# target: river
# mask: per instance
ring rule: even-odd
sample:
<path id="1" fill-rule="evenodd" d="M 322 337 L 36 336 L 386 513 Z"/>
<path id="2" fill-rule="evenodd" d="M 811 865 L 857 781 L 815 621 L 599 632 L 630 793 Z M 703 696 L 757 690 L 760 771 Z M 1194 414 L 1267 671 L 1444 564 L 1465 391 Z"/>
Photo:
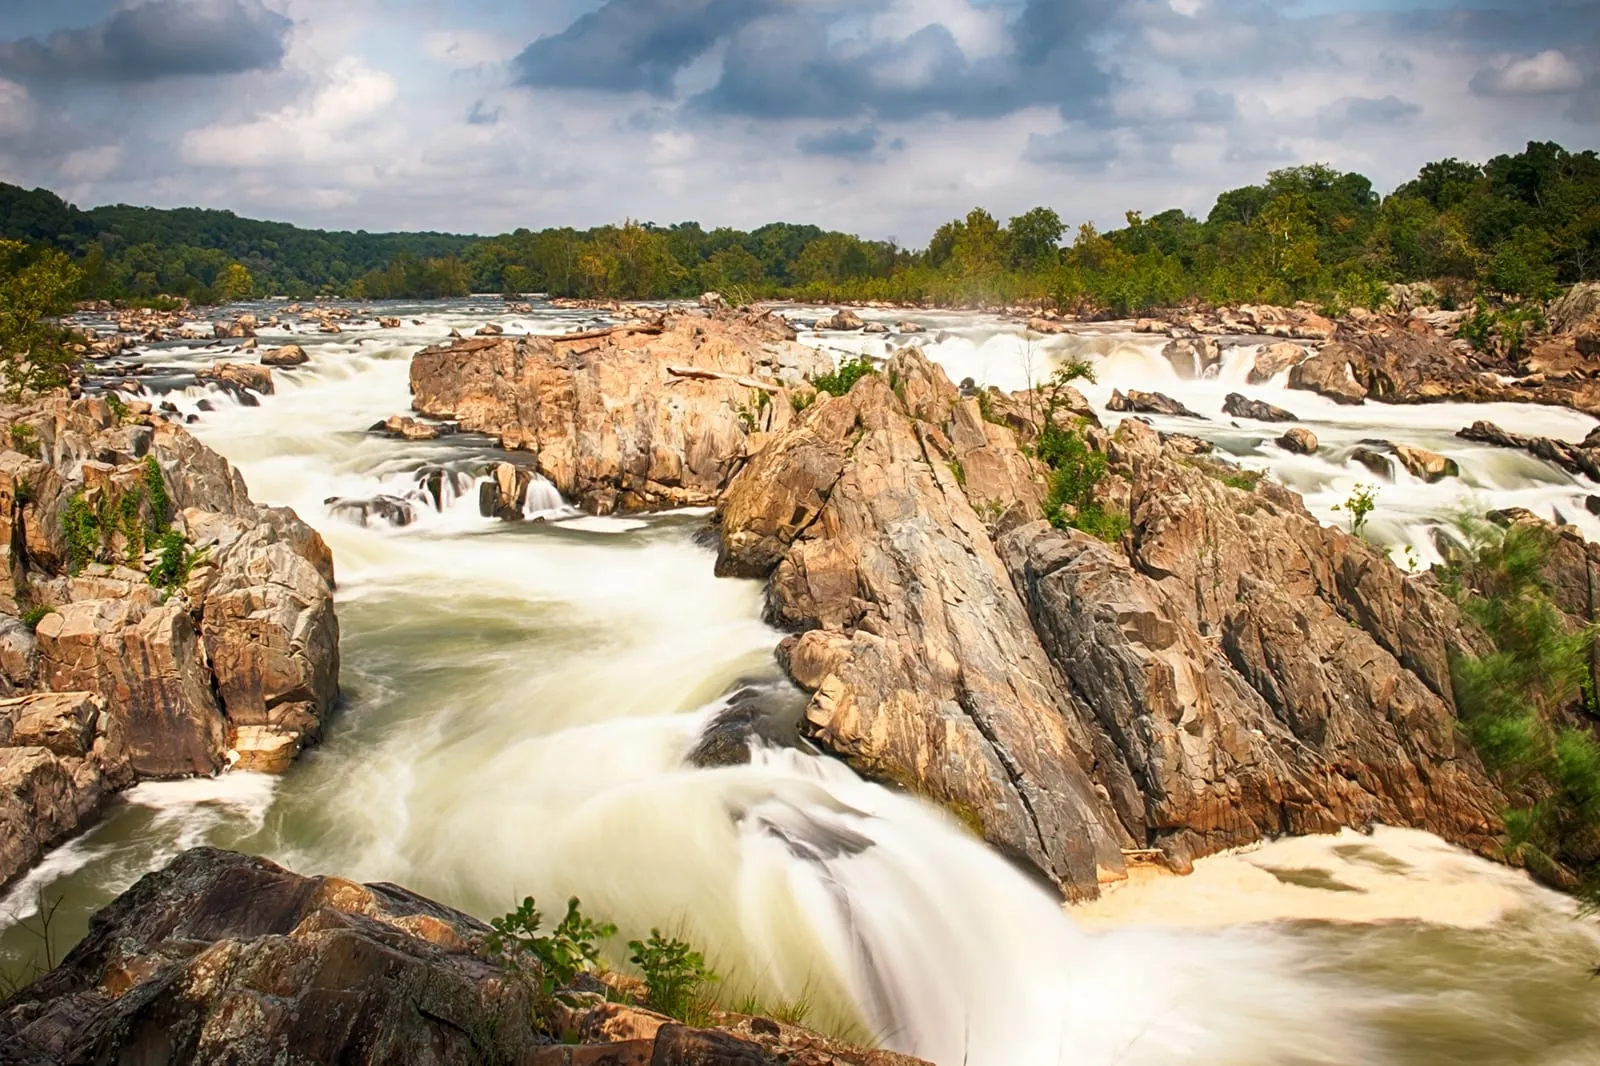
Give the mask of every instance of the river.
<path id="1" fill-rule="evenodd" d="M 737 691 L 789 708 L 800 700 L 776 668 L 757 583 L 715 579 L 696 512 L 623 519 L 578 516 L 542 485 L 523 524 L 479 518 L 474 479 L 499 452 L 471 436 L 411 444 L 366 434 L 368 425 L 409 408 L 408 358 L 421 346 L 493 320 L 510 332 L 561 332 L 593 323 L 589 313 L 544 309 L 508 316 L 498 301 L 377 307 L 409 324 L 396 329 L 349 325 L 338 336 L 263 329 L 260 344 L 302 343 L 312 357 L 305 369 L 277 372 L 277 394 L 249 407 L 189 385 L 162 397 L 199 416 L 191 429 L 239 467 L 257 501 L 293 506 L 330 543 L 338 567 L 344 701 L 320 745 L 283 778 L 232 773 L 213 780 L 143 784 L 120 798 L 96 827 L 53 853 L 0 901 L 0 963 L 40 959 L 38 899 L 55 903 L 55 953 L 80 937 L 92 910 L 184 848 L 206 843 L 264 855 L 302 872 L 395 882 L 487 918 L 532 894 L 550 914 L 569 896 L 622 929 L 611 949 L 658 926 L 706 949 L 724 1002 L 808 1003 L 808 1024 L 957 1066 L 1516 1064 L 1551 1066 L 1600 1062 L 1600 931 L 1564 898 L 1423 834 L 1397 829 L 1288 841 L 1203 861 L 1191 878 L 1145 875 L 1070 913 L 936 809 L 860 781 L 840 764 L 788 746 L 759 749 L 748 766 L 696 769 L 684 757 Z M 1077 335 L 1028 339 L 1016 324 L 974 315 L 926 315 L 917 341 L 952 374 L 1016 389 L 1065 356 L 1091 360 L 1100 380 L 1084 390 L 1101 409 L 1112 387 L 1161 389 L 1214 420 L 1156 419 L 1202 437 L 1297 489 L 1322 519 L 1371 473 L 1340 458 L 1362 438 L 1382 437 L 1439 451 L 1459 461 L 1463 477 L 1428 486 L 1401 472 L 1380 487 L 1370 532 L 1425 565 L 1435 557 L 1432 532 L 1464 506 L 1523 506 L 1600 531 L 1583 498 L 1597 489 L 1530 457 L 1456 441 L 1453 431 L 1483 417 L 1513 431 L 1581 439 L 1595 421 L 1566 411 L 1515 405 L 1346 408 L 1276 384 L 1241 389 L 1251 348 L 1232 348 L 1215 380 L 1183 381 L 1159 354 L 1161 340 L 1100 326 Z M 420 505 L 410 526 L 362 525 L 325 507 L 327 497 L 414 496 L 424 466 L 453 474 L 442 509 Z M 1269 443 L 1282 429 L 1217 418 L 1224 396 L 1235 389 L 1297 411 L 1325 444 L 1318 457 L 1293 457 Z M 181 371 L 218 355 L 197 342 L 144 349 L 136 359 Z M 903 339 L 805 334 L 824 348 L 878 355 Z"/>

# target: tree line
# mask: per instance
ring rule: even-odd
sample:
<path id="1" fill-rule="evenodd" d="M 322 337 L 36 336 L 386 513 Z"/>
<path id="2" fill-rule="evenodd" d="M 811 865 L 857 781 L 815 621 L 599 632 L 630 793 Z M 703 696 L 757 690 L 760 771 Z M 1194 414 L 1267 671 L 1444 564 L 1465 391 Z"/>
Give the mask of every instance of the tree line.
<path id="1" fill-rule="evenodd" d="M 1041 206 L 1003 222 L 981 207 L 940 227 L 921 251 L 810 225 L 775 223 L 750 231 L 632 221 L 589 229 L 523 229 L 489 238 L 433 233 L 324 232 L 244 219 L 223 211 L 115 206 L 81 211 L 49 192 L 0 185 L 0 236 L 64 253 L 78 266 L 80 297 L 145 300 L 167 294 L 212 303 L 254 296 L 385 298 L 440 298 L 478 292 L 628 299 L 684 298 L 714 289 L 734 297 L 984 305 L 1048 300 L 1065 309 L 1123 314 L 1195 300 L 1216 303 L 1311 301 L 1330 311 L 1380 304 L 1390 283 L 1427 281 L 1446 304 L 1490 292 L 1516 301 L 1546 299 L 1561 286 L 1600 277 L 1600 156 L 1550 143 L 1529 143 L 1524 150 L 1476 164 L 1452 158 L 1425 165 L 1414 178 L 1382 198 L 1365 176 L 1316 164 L 1273 170 L 1262 183 L 1222 192 L 1204 220 L 1174 208 L 1149 216 L 1129 210 L 1122 226 L 1103 232 L 1086 223 L 1070 234 L 1057 209 Z"/>

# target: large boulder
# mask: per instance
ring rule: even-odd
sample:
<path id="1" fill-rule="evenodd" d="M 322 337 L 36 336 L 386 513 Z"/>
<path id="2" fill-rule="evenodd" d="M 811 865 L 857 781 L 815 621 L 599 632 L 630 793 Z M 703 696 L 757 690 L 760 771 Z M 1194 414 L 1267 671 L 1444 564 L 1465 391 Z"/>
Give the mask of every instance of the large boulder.
<path id="1" fill-rule="evenodd" d="M 1294 365 L 1290 373 L 1288 387 L 1318 393 L 1341 404 L 1354 405 L 1363 403 L 1367 395 L 1367 389 L 1354 375 L 1348 352 L 1340 345 L 1329 345 L 1326 349 Z"/>
<path id="2" fill-rule="evenodd" d="M 1094 764 L 1093 738 L 1075 725 L 1082 720 L 1051 668 L 988 535 L 985 512 L 1037 516 L 1040 485 L 1010 430 L 983 419 L 976 400 L 962 400 L 940 370 L 913 348 L 896 353 L 884 374 L 867 376 L 845 396 L 821 400 L 761 451 L 731 485 L 721 509 L 719 573 L 768 578 L 772 619 L 805 632 L 782 649 L 792 676 L 813 695 L 805 716 L 813 737 L 871 777 L 909 788 L 949 808 L 999 849 L 1046 874 L 1072 896 L 1093 895 L 1100 881 L 1123 876 L 1122 848 L 1132 841 L 1083 767 Z"/>
<path id="3" fill-rule="evenodd" d="M 1115 412 L 1131 412 L 1186 417 L 1204 420 L 1205 416 L 1198 414 L 1171 397 L 1159 392 L 1148 392 L 1130 389 L 1126 394 L 1115 388 L 1106 405 L 1107 410 Z"/>
<path id="4" fill-rule="evenodd" d="M 856 331 L 864 328 L 865 322 L 851 310 L 847 308 L 840 310 L 830 317 L 817 321 L 814 328 L 819 331 Z"/>
<path id="5" fill-rule="evenodd" d="M 1133 526 L 1131 559 L 1080 533 L 1062 533 L 1042 524 L 1016 527 L 1000 538 L 1001 550 L 1047 650 L 1118 753 L 1096 765 L 1124 823 L 1162 849 L 1175 864 L 1274 834 L 1319 832 L 1373 821 L 1422 827 L 1484 852 L 1494 847 L 1500 799 L 1455 731 L 1448 664 L 1450 646 L 1474 646 L 1451 604 L 1417 579 L 1408 579 L 1363 541 L 1317 524 L 1296 496 L 1266 483 L 1246 493 L 1165 449 L 1143 452 L 1131 470 Z"/>
<path id="6" fill-rule="evenodd" d="M 1296 366 L 1307 358 L 1307 351 L 1302 345 L 1286 342 L 1278 342 L 1264 347 L 1258 351 L 1248 376 L 1249 383 L 1253 385 L 1264 385 L 1279 374 Z"/>
<path id="7" fill-rule="evenodd" d="M 536 452 L 538 470 L 567 498 L 595 513 L 713 505 L 745 456 L 748 436 L 781 428 L 794 415 L 777 382 L 758 376 L 758 364 L 800 345 L 780 338 L 787 327 L 767 316 L 673 314 L 657 325 L 641 324 L 561 337 L 475 338 L 424 350 L 412 359 L 413 408 L 429 417 L 456 421 L 464 431 L 492 434 L 507 448 Z"/>
<path id="8" fill-rule="evenodd" d="M 271 367 L 293 367 L 303 365 L 309 361 L 309 357 L 302 346 L 293 344 L 263 351 L 260 357 L 261 365 Z M 271 392 L 270 387 L 264 391 Z"/>

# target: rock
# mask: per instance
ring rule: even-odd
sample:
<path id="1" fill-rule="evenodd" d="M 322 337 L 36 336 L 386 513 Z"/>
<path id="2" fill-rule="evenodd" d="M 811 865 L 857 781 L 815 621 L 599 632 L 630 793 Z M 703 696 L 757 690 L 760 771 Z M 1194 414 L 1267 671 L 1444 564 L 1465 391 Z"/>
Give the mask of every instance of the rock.
<path id="1" fill-rule="evenodd" d="M 862 332 L 866 334 L 887 334 L 891 332 L 890 327 L 886 324 L 879 322 L 866 322 L 862 328 Z"/>
<path id="2" fill-rule="evenodd" d="M 1070 327 L 1065 323 L 1041 317 L 1034 317 L 1028 321 L 1027 327 L 1029 331 L 1050 335 L 1068 333 Z"/>
<path id="3" fill-rule="evenodd" d="M 1170 447 L 1174 452 L 1189 456 L 1194 456 L 1211 454 L 1216 448 L 1211 442 L 1186 434 L 1168 433 L 1159 435 L 1161 443 Z"/>
<path id="4" fill-rule="evenodd" d="M 1307 358 L 1306 349 L 1300 345 L 1286 342 L 1279 342 L 1264 347 L 1257 354 L 1247 381 L 1253 385 L 1264 385 L 1279 374 L 1298 365 Z"/>
<path id="5" fill-rule="evenodd" d="M 309 361 L 309 357 L 300 345 L 288 345 L 263 352 L 260 357 L 262 365 L 272 367 L 290 367 L 302 365 Z M 271 392 L 270 388 L 265 391 Z"/>
<path id="6" fill-rule="evenodd" d="M 1454 460 L 1426 450 L 1402 444 L 1391 444 L 1390 449 L 1400 463 L 1413 476 L 1430 483 L 1436 483 L 1447 477 L 1458 477 L 1460 473 L 1459 466 Z"/>
<path id="7" fill-rule="evenodd" d="M 236 770 L 272 774 L 285 774 L 301 751 L 302 737 L 299 731 L 272 726 L 240 726 L 233 730 L 229 743 L 232 768 Z"/>
<path id="8" fill-rule="evenodd" d="M 1225 399 L 1223 410 L 1229 416 L 1259 421 L 1274 422 L 1298 421 L 1298 416 L 1284 409 L 1261 401 L 1249 399 L 1238 393 L 1230 393 Z"/>
<path id="9" fill-rule="evenodd" d="M 93 751 L 99 717 L 103 711 L 103 702 L 90 692 L 43 693 L 0 703 L 0 719 L 10 720 L 9 746 L 45 748 L 58 757 L 83 759 Z"/>
<path id="10" fill-rule="evenodd" d="M 0 749 L 0 887 L 9 884 L 16 876 L 38 861 L 44 852 L 75 832 L 99 806 L 104 791 L 94 785 L 81 789 L 75 778 L 72 760 L 62 759 L 43 747 L 4 747 Z M 0 1036 L 0 1057 L 6 1053 L 6 1042 Z"/>
<path id="11" fill-rule="evenodd" d="M 927 1066 L 902 1055 L 847 1048 L 792 1027 L 743 1021 L 739 1031 L 695 1030 L 639 1008 L 604 1002 L 586 1008 L 536 999 L 527 981 L 515 978 L 481 953 L 488 925 L 391 884 L 363 885 L 333 877 L 301 877 L 264 860 L 202 847 L 183 853 L 163 870 L 147 875 L 92 918 L 88 934 L 57 967 L 0 1007 L 0 1051 L 19 1066 L 66 1062 L 339 1063 L 345 1066 L 518 1064 L 522 1066 L 771 1066 L 779 1062 L 849 1066 Z M 552 1043 L 552 1032 L 578 1043 Z"/>
<path id="12" fill-rule="evenodd" d="M 524 505 L 527 493 L 533 477 L 532 472 L 505 462 L 499 462 L 490 471 L 490 479 L 481 485 L 479 503 L 480 514 L 486 518 L 496 518 L 506 521 L 521 521 L 524 517 Z"/>
<path id="13" fill-rule="evenodd" d="M 1376 476 L 1390 481 L 1394 480 L 1394 463 L 1390 458 L 1378 451 L 1368 447 L 1357 447 L 1349 454 L 1349 459 L 1360 464 Z"/>
<path id="14" fill-rule="evenodd" d="M 899 321 L 895 326 L 895 331 L 902 334 L 909 335 L 916 334 L 924 332 L 924 327 L 914 322 L 907 320 Z"/>
<path id="15" fill-rule="evenodd" d="M 454 425 L 424 422 L 408 417 L 395 415 L 374 426 L 372 431 L 394 438 L 417 441 L 437 439 L 455 434 L 458 428 Z"/>
<path id="16" fill-rule="evenodd" d="M 845 396 L 818 401 L 765 447 L 729 486 L 720 511 L 719 574 L 769 578 L 769 615 L 776 624 L 810 631 L 787 656 L 797 681 L 815 690 L 805 715 L 811 736 L 869 776 L 900 783 L 947 807 L 1005 853 L 1042 871 L 1073 897 L 1094 894 L 1101 879 L 1121 877 L 1126 834 L 1082 768 L 1091 742 L 1074 729 L 1070 698 L 1059 688 L 976 508 L 1039 515 L 1040 486 L 1012 431 L 982 419 L 977 399 L 961 400 L 954 386 L 914 347 L 893 356 L 886 374 L 868 376 Z"/>
<path id="17" fill-rule="evenodd" d="M 484 325 L 475 331 L 475 336 L 486 337 L 496 337 L 504 334 L 504 329 L 497 324 L 491 323 Z"/>
<path id="18" fill-rule="evenodd" d="M 1488 421 L 1479 421 L 1457 432 L 1456 436 L 1465 440 L 1501 447 L 1522 449 L 1571 473 L 1584 476 L 1594 480 L 1600 480 L 1600 438 L 1593 432 L 1583 443 L 1575 444 L 1551 438 L 1527 437 L 1509 433 Z"/>
<path id="19" fill-rule="evenodd" d="M 863 329 L 865 325 L 864 321 L 852 311 L 847 308 L 840 310 L 832 316 L 818 321 L 814 327 L 816 331 L 854 331 Z"/>
<path id="20" fill-rule="evenodd" d="M 786 396 L 778 395 L 759 407 L 754 398 L 776 387 L 756 378 L 757 362 L 801 346 L 774 338 L 765 316 L 671 314 L 660 326 L 636 325 L 568 337 L 479 338 L 424 350 L 412 359 L 413 408 L 426 417 L 457 421 L 463 430 L 493 435 L 507 448 L 536 452 L 538 470 L 566 497 L 594 514 L 716 504 L 727 481 L 743 462 L 749 433 L 783 428 L 795 414 Z"/>
<path id="21" fill-rule="evenodd" d="M 1131 467 L 1132 560 L 1089 537 L 1036 523 L 1002 534 L 998 545 L 1047 650 L 1104 734 L 1095 747 L 1097 774 L 1133 835 L 1163 849 L 1175 865 L 1266 835 L 1319 832 L 1370 821 L 1419 826 L 1486 853 L 1493 848 L 1500 800 L 1457 734 L 1450 706 L 1449 647 L 1474 647 L 1450 601 L 1402 573 L 1364 542 L 1315 522 L 1295 495 L 1267 481 L 1245 495 L 1165 448 Z"/>
<path id="22" fill-rule="evenodd" d="M 1600 329 L 1600 282 L 1591 281 L 1576 284 L 1552 304 L 1546 316 L 1551 332 L 1558 334 L 1573 334 Z"/>
<path id="23" fill-rule="evenodd" d="M 379 327 L 383 329 L 396 329 L 401 327 L 401 319 L 397 317 L 382 316 L 377 319 Z"/>
<path id="24" fill-rule="evenodd" d="M 1172 340 L 1163 348 L 1162 354 L 1170 362 L 1177 373 L 1186 379 L 1203 377 L 1221 361 L 1221 349 L 1214 339 L 1207 337 L 1180 337 Z"/>
<path id="25" fill-rule="evenodd" d="M 1338 345 L 1330 345 L 1327 349 L 1298 363 L 1290 370 L 1289 387 L 1318 393 L 1340 404 L 1355 405 L 1363 403 L 1367 395 L 1367 388 L 1355 379 L 1348 356 Z"/>
<path id="26" fill-rule="evenodd" d="M 202 380 L 211 380 L 228 387 L 237 393 L 247 389 L 263 395 L 270 395 L 275 392 L 271 370 L 264 366 L 219 362 L 213 364 L 210 369 L 197 372 L 196 377 Z"/>
<path id="27" fill-rule="evenodd" d="M 342 327 L 336 323 L 324 322 L 319 328 L 318 332 L 325 334 L 338 334 L 342 333 Z"/>
<path id="28" fill-rule="evenodd" d="M 1278 438 L 1276 443 L 1285 450 L 1295 454 L 1306 455 L 1311 455 L 1317 452 L 1319 445 L 1317 437 L 1309 430 L 1302 427 L 1295 427 L 1286 431 L 1284 435 Z"/>
<path id="29" fill-rule="evenodd" d="M 1205 417 L 1189 409 L 1175 399 L 1158 392 L 1146 392 L 1130 389 L 1126 394 L 1114 389 L 1111 397 L 1106 404 L 1108 410 L 1116 412 L 1133 412 L 1186 417 L 1205 420 Z"/>
<path id="30" fill-rule="evenodd" d="M 395 527 L 404 527 L 414 523 L 416 515 L 409 501 L 392 495 L 380 495 L 366 499 L 354 499 L 335 497 L 328 498 L 323 502 L 332 516 L 364 526 L 371 526 L 376 522 Z"/>
<path id="31" fill-rule="evenodd" d="M 703 308 L 714 309 L 727 309 L 728 305 L 726 300 L 720 292 L 709 291 L 701 294 L 698 300 L 698 305 Z"/>

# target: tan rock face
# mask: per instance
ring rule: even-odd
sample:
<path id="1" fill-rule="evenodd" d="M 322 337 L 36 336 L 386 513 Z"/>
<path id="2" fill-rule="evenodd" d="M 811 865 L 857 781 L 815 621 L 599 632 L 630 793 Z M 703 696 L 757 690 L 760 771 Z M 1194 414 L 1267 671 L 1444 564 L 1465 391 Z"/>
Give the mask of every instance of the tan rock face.
<path id="1" fill-rule="evenodd" d="M 869 375 L 846 396 L 821 401 L 766 447 L 730 487 L 722 513 L 721 573 L 771 574 L 771 610 L 781 624 L 819 628 L 790 650 L 790 663 L 816 690 L 806 716 L 819 739 L 869 775 L 902 784 L 950 807 L 998 847 L 1044 871 L 1075 893 L 1091 892 L 1103 875 L 1118 876 L 1126 834 L 1080 765 L 1091 760 L 1089 740 L 1069 727 L 1072 715 L 968 493 L 993 492 L 1001 508 L 1037 506 L 1036 484 L 1011 477 L 1026 466 L 1007 430 L 985 423 L 977 426 L 944 375 L 913 349 L 896 354 L 885 375 Z M 981 489 L 955 472 L 980 452 L 997 475 Z"/>
<path id="2" fill-rule="evenodd" d="M 1296 454 L 1307 455 L 1315 454 L 1319 446 L 1319 442 L 1314 433 L 1303 427 L 1293 427 L 1277 440 L 1277 444 L 1286 450 Z"/>
<path id="3" fill-rule="evenodd" d="M 0 448 L 0 524 L 9 524 L 9 581 L 0 586 L 0 689 L 26 697 L 0 705 L 0 745 L 47 752 L 72 784 L 65 796 L 34 785 L 16 794 L 77 811 L 72 826 L 93 815 L 105 794 L 138 780 L 213 773 L 224 768 L 232 734 L 251 727 L 282 739 L 254 768 L 282 768 L 283 756 L 314 740 L 337 698 L 338 630 L 332 603 L 333 566 L 327 546 L 290 511 L 254 506 L 237 471 L 179 427 L 140 411 L 119 417 L 101 400 L 52 399 L 0 410 L 0 441 L 28 447 L 28 453 Z M 170 522 L 197 555 L 186 585 L 168 594 L 150 584 L 145 552 Z M 69 552 L 62 519 L 74 505 L 99 513 L 120 513 L 131 500 L 136 529 L 105 529 L 97 519 L 88 540 Z M 40 847 L 57 839 L 58 817 L 37 815 L 29 837 Z M 25 609 L 45 608 L 31 630 L 16 617 Z M 53 770 L 30 763 L 28 781 L 47 782 Z M 17 862 L 33 862 L 38 848 L 19 845 Z M 0 886 L 22 869 L 0 862 Z"/>
<path id="4" fill-rule="evenodd" d="M 1306 349 L 1300 345 L 1286 342 L 1279 342 L 1267 346 L 1258 352 L 1248 377 L 1249 383 L 1255 385 L 1265 384 L 1278 374 L 1299 364 L 1307 358 Z"/>
<path id="5" fill-rule="evenodd" d="M 1330 345 L 1327 349 L 1295 365 L 1290 373 L 1289 387 L 1315 392 L 1342 404 L 1352 405 L 1364 403 L 1368 390 L 1353 375 L 1348 354 L 1339 345 Z"/>
<path id="6" fill-rule="evenodd" d="M 758 356 L 788 352 L 793 342 L 773 337 L 789 328 L 764 316 L 729 315 L 714 319 L 696 315 L 669 315 L 662 326 L 638 325 L 566 337 L 478 338 L 422 351 L 413 360 L 411 374 L 415 410 L 430 417 L 456 420 L 464 430 L 497 436 L 506 447 L 536 452 L 538 468 L 568 499 L 595 513 L 712 505 L 745 455 L 747 434 L 780 425 L 791 416 L 787 401 L 770 399 L 778 383 L 758 377 Z"/>
<path id="7" fill-rule="evenodd" d="M 262 365 L 270 367 L 290 367 L 303 365 L 309 361 L 309 357 L 300 345 L 288 345 L 262 352 L 260 359 Z M 272 391 L 270 387 L 264 391 Z"/>

